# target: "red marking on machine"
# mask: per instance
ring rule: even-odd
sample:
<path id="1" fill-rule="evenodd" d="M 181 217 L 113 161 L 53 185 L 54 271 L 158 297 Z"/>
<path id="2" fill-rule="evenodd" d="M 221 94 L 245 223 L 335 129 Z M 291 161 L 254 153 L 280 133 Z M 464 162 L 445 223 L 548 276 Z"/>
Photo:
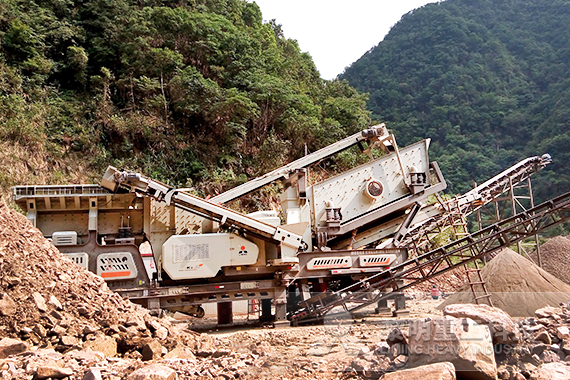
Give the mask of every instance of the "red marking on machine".
<path id="1" fill-rule="evenodd" d="M 101 277 L 106 278 L 125 277 L 127 277 L 131 275 L 131 271 L 118 271 L 116 272 L 105 272 L 101 273 Z"/>

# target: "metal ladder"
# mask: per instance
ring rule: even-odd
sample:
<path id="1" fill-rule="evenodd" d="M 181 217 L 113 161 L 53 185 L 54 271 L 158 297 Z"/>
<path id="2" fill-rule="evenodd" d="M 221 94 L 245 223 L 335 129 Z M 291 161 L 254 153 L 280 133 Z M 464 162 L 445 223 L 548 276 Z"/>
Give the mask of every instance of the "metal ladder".
<path id="1" fill-rule="evenodd" d="M 481 268 L 478 260 L 474 260 L 473 263 L 475 268 L 469 268 L 466 262 L 465 266 L 464 264 L 465 274 L 476 304 L 480 304 L 481 299 L 486 299 L 489 306 L 493 307 L 491 296 L 487 289 L 481 273 Z M 459 201 L 457 196 L 445 203 L 446 204 L 449 217 L 449 222 L 453 229 L 456 239 L 461 239 L 469 235 L 465 215 L 459 206 Z M 476 286 L 480 286 L 481 292 L 477 293 Z M 475 273 L 475 279 L 470 275 Z"/>

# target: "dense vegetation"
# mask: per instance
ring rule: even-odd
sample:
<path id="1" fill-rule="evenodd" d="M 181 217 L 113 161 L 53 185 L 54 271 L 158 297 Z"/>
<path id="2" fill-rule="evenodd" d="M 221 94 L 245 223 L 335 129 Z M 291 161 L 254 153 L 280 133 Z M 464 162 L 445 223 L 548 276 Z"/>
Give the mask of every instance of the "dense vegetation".
<path id="1" fill-rule="evenodd" d="M 555 161 L 534 183 L 541 201 L 570 189 L 570 177 L 563 166 L 570 161 L 570 128 L 566 125 L 570 112 L 570 28 L 566 22 L 570 13 L 570 0 L 452 0 L 431 4 L 405 15 L 380 44 L 366 54 L 335 81 L 322 80 L 309 54 L 301 52 L 296 42 L 284 37 L 281 27 L 273 22 L 263 22 L 258 5 L 239 0 L 4 0 L 0 6 L 0 188 L 23 183 L 64 183 L 72 181 L 96 181 L 108 164 L 140 170 L 178 186 L 195 186 L 203 195 L 212 194 L 256 176 L 303 154 L 306 145 L 309 152 L 369 125 L 370 117 L 366 102 L 377 120 L 386 121 L 402 145 L 427 137 L 432 137 L 431 156 L 439 162 L 453 193 L 462 192 L 525 157 L 550 152 Z"/>
<path id="2" fill-rule="evenodd" d="M 448 0 L 427 5 L 404 16 L 379 45 L 369 51 L 340 76 L 357 89 L 369 93 L 369 105 L 374 117 L 383 120 L 395 131 L 401 145 L 426 137 L 432 138 L 431 157 L 439 162 L 453 193 L 459 193 L 492 176 L 523 158 L 549 152 L 555 162 L 539 175 L 534 184 L 539 199 L 543 200 L 570 190 L 570 176 L 565 167 L 570 160 L 570 24 L 570 0 Z"/>
<path id="3" fill-rule="evenodd" d="M 366 98 L 343 81 L 322 81 L 309 54 L 301 52 L 296 41 L 285 38 L 280 25 L 263 21 L 257 4 L 238 0 L 4 0 L 0 4 L 0 179 L 1 188 L 16 184 L 97 180 L 108 164 L 142 171 L 178 186 L 196 186 L 204 193 L 213 193 L 301 156 L 305 149 L 314 150 L 369 125 L 370 117 L 366 107 Z"/>

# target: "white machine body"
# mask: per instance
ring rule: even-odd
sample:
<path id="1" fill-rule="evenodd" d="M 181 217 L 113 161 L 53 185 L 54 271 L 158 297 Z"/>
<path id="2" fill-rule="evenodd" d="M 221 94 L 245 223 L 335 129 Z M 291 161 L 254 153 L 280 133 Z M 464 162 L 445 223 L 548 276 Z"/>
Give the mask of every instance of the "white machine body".
<path id="1" fill-rule="evenodd" d="M 398 257 L 394 254 L 383 254 L 381 255 L 365 255 L 359 256 L 359 261 L 360 267 L 372 267 L 385 266 L 389 266 L 395 263 Z"/>
<path id="2" fill-rule="evenodd" d="M 259 211 L 247 214 L 247 216 L 256 220 L 261 221 L 265 223 L 275 227 L 280 226 L 281 222 L 277 211 L 271 210 L 261 210 L 263 211 Z"/>
<path id="3" fill-rule="evenodd" d="M 322 226 L 326 225 L 325 211 L 327 207 L 335 207 L 340 208 L 343 222 L 349 221 L 411 194 L 406 185 L 406 181 L 412 171 L 429 172 L 428 148 L 430 140 L 426 139 L 399 150 L 399 157 L 395 152 L 313 185 L 309 192 L 312 202 L 312 215 L 314 219 L 313 226 Z"/>
<path id="4" fill-rule="evenodd" d="M 75 253 L 64 253 L 64 255 L 74 262 L 76 264 L 85 269 L 88 269 L 89 259 L 89 255 L 85 252 L 79 252 Z"/>
<path id="5" fill-rule="evenodd" d="M 252 265 L 256 263 L 259 253 L 259 249 L 256 244 L 238 235 L 231 233 L 217 233 L 213 234 L 172 235 L 162 246 L 162 266 L 165 272 L 174 280 L 202 278 L 211 278 L 216 276 L 222 267 L 231 266 Z"/>

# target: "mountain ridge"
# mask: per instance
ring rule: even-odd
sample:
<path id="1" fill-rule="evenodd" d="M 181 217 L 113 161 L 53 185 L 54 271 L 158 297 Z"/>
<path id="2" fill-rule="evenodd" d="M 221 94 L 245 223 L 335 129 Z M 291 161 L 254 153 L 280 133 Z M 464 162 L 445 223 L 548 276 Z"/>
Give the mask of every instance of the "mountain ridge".
<path id="1" fill-rule="evenodd" d="M 448 0 L 426 5 L 402 17 L 382 42 L 365 54 L 339 76 L 360 91 L 369 93 L 368 106 L 374 118 L 384 120 L 405 145 L 421 136 L 433 138 L 432 158 L 438 161 L 453 193 L 463 192 L 524 157 L 549 153 L 553 156 L 553 164 L 537 176 L 536 187 L 538 200 L 543 200 L 570 190 L 570 178 L 563 169 L 570 156 L 565 146 L 570 142 L 567 101 L 570 54 L 570 30 L 565 21 L 570 14 L 570 2 L 562 0 L 550 1 L 515 0 L 496 2 L 488 0 Z"/>

